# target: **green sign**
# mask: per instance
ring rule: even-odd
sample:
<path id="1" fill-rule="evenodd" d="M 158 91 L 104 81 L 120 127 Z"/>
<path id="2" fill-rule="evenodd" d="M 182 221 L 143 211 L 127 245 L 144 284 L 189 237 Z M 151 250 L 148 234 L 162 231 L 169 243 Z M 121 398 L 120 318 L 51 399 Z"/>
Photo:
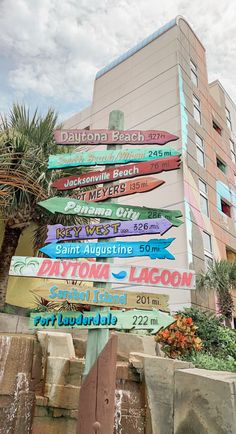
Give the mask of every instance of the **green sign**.
<path id="1" fill-rule="evenodd" d="M 170 221 L 173 226 L 180 226 L 183 222 L 179 218 L 183 213 L 179 210 L 171 210 L 151 208 L 132 206 L 110 203 L 97 203 L 82 201 L 70 198 L 64 198 L 55 196 L 55 197 L 39 202 L 38 204 L 53 213 L 71 214 L 81 216 L 93 218 L 101 218 L 115 220 L 138 220 L 160 218 L 164 217 Z"/>
<path id="2" fill-rule="evenodd" d="M 103 310 L 99 312 L 95 311 L 83 313 L 76 311 L 60 312 L 44 312 L 32 313 L 30 317 L 30 329 L 40 329 L 44 328 L 51 329 L 69 328 L 90 329 L 106 329 L 129 330 L 133 329 L 150 330 L 153 334 L 162 328 L 165 328 L 172 324 L 175 320 L 172 316 L 166 313 L 154 309 L 145 311 L 141 310 L 128 310 L 124 311 L 120 310 L 115 310 L 109 311 Z"/>
<path id="3" fill-rule="evenodd" d="M 134 149 L 128 149 L 110 150 L 100 151 L 78 152 L 62 154 L 53 155 L 49 156 L 48 167 L 49 169 L 53 169 L 69 167 L 84 166 L 103 165 L 123 163 L 136 162 L 148 161 L 156 159 L 172 157 L 181 155 L 179 152 L 171 148 L 164 148 L 160 149 L 154 148 L 136 148 Z"/>

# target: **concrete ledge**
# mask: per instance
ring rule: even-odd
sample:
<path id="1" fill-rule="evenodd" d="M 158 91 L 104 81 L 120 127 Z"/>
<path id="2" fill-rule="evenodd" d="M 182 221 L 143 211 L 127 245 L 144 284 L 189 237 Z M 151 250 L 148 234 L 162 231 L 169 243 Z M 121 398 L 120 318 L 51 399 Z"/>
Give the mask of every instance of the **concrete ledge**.
<path id="1" fill-rule="evenodd" d="M 19 316 L 15 315 L 6 314 L 4 313 L 0 313 L 0 332 L 7 333 L 16 333 L 17 329 L 17 325 L 19 320 Z"/>
<path id="2" fill-rule="evenodd" d="M 206 434 L 210 433 L 225 434 L 235 434 L 236 426 L 236 374 L 230 372 L 212 371 L 201 369 L 187 369 L 175 371 L 175 403 L 174 434 L 184 434 L 188 432 L 195 434 Z"/>
<path id="3" fill-rule="evenodd" d="M 70 359 L 75 357 L 75 352 L 74 348 L 71 334 L 67 333 L 59 333 L 52 331 L 49 330 L 45 331 L 38 331 L 37 334 L 38 339 L 42 347 L 43 351 L 47 356 L 65 358 Z"/>
<path id="4" fill-rule="evenodd" d="M 60 385 L 50 384 L 46 383 L 45 386 L 45 390 L 44 394 L 48 397 L 48 406 L 51 407 L 57 407 L 65 409 L 77 410 L 78 408 L 79 399 L 80 387 L 73 386 L 69 385 L 64 386 Z"/>
<path id="5" fill-rule="evenodd" d="M 192 367 L 191 363 L 154 356 L 150 356 L 146 354 L 138 353 L 130 353 L 130 362 L 138 371 L 145 382 L 148 408 L 148 412 L 149 418 L 148 423 L 152 430 L 152 434 L 169 434 L 173 432 L 174 399 L 174 380 L 175 372 L 179 369 L 186 369 Z M 185 431 L 190 434 L 191 431 Z"/>

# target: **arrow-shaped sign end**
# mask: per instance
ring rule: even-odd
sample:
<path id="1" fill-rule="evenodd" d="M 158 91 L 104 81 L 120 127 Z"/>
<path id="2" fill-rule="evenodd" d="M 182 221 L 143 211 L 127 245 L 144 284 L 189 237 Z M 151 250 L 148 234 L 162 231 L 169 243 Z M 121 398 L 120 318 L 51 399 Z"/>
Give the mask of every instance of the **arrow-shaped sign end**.
<path id="1" fill-rule="evenodd" d="M 56 210 L 54 208 L 53 210 L 52 203 L 52 199 L 56 199 L 54 198 L 50 198 L 39 202 L 36 204 L 44 208 L 54 214 L 55 214 Z"/>
<path id="2" fill-rule="evenodd" d="M 56 251 L 55 250 L 54 245 L 56 245 L 56 243 L 53 243 L 49 244 L 39 249 L 39 251 L 45 254 L 49 257 L 53 259 L 56 259 L 56 255 L 55 255 L 52 253 Z"/>
<path id="3" fill-rule="evenodd" d="M 175 322 L 177 320 L 168 313 L 160 311 L 156 309 L 153 309 L 153 314 L 154 312 L 155 317 L 161 325 L 161 327 L 159 326 L 158 325 L 153 327 L 153 328 L 150 332 L 152 333 L 150 334 L 155 334 L 161 330 L 162 329 L 164 329 L 168 327 Z"/>
<path id="4" fill-rule="evenodd" d="M 169 220 L 164 217 L 161 218 L 160 227 L 160 235 L 162 235 L 166 233 L 172 226 L 172 224 Z"/>

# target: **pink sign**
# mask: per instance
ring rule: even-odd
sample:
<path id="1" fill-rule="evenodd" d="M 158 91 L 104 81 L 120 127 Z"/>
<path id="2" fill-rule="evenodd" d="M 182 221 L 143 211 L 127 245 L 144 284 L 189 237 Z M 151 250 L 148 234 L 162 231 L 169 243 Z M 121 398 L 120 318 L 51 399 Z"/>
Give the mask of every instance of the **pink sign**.
<path id="1" fill-rule="evenodd" d="M 174 141 L 178 139 L 178 136 L 169 133 L 165 131 L 153 130 L 148 130 L 144 131 L 140 130 L 128 130 L 124 131 L 116 130 L 108 130 L 104 129 L 94 130 L 67 129 L 63 130 L 57 129 L 54 133 L 54 138 L 57 144 L 68 145 L 84 145 L 115 144 L 136 144 L 134 145 L 152 144 L 163 145 L 171 141 Z"/>

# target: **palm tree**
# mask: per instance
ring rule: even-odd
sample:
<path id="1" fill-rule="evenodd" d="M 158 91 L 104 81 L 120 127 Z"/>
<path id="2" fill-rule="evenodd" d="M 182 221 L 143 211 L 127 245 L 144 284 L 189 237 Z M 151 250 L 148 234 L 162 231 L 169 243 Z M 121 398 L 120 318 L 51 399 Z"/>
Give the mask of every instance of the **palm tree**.
<path id="1" fill-rule="evenodd" d="M 233 298 L 231 291 L 236 288 L 236 261 L 232 262 L 225 260 L 219 260 L 210 265 L 207 271 L 200 273 L 197 277 L 197 289 L 202 290 L 215 290 L 217 295 L 219 307 L 220 312 L 225 319 L 225 322 L 228 327 L 231 327 L 232 315 L 234 308 Z"/>
<path id="2" fill-rule="evenodd" d="M 50 189 L 51 182 L 62 175 L 60 171 L 47 171 L 47 162 L 49 154 L 58 153 L 53 138 L 53 131 L 56 125 L 57 117 L 54 111 L 50 108 L 44 116 L 40 116 L 36 110 L 31 117 L 29 110 L 22 105 L 14 104 L 8 116 L 1 117 L 0 134 L 0 200 L 1 210 L 0 217 L 4 222 L 5 227 L 2 245 L 0 251 L 0 307 L 4 306 L 7 288 L 8 276 L 11 259 L 15 253 L 19 239 L 24 229 L 33 222 L 38 224 L 34 234 L 34 246 L 35 252 L 42 246 L 46 237 L 47 224 L 53 224 L 60 223 L 65 225 L 81 223 L 82 219 L 75 216 L 64 216 L 54 215 L 37 206 L 37 202 L 46 199 L 55 193 Z M 60 148 L 64 153 L 66 149 Z M 66 176 L 65 171 L 62 176 Z"/>

